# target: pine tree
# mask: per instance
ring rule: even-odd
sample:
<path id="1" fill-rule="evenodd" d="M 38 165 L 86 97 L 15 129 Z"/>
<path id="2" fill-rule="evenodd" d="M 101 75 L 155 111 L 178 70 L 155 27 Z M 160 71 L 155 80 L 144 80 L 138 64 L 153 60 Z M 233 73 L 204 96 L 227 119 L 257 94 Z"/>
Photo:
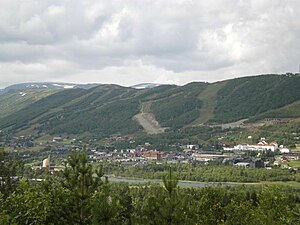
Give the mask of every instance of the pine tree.
<path id="1" fill-rule="evenodd" d="M 114 196 L 112 194 L 110 190 L 110 186 L 107 177 L 105 177 L 105 181 L 100 192 L 96 192 L 91 199 L 92 211 L 91 209 L 92 219 L 92 223 L 96 225 L 99 224 L 108 225 L 112 224 L 116 224 L 117 222 L 118 213 L 120 212 L 121 206 L 118 199 Z"/>
<path id="2" fill-rule="evenodd" d="M 178 204 L 179 204 L 179 200 L 177 197 L 177 191 L 176 193 L 177 188 L 178 180 L 173 174 L 171 167 L 170 168 L 169 166 L 167 176 L 166 174 L 163 178 L 164 189 L 165 188 L 167 192 L 167 196 L 164 200 L 164 204 L 162 209 L 161 212 L 162 216 L 164 219 L 165 224 L 169 225 L 174 224 L 175 216 L 174 210 L 175 211 Z"/>
<path id="3" fill-rule="evenodd" d="M 76 219 L 78 224 L 86 224 L 89 219 L 90 211 L 88 202 L 90 197 L 94 194 L 96 190 L 100 190 L 102 183 L 101 177 L 103 176 L 103 170 L 101 165 L 97 170 L 93 170 L 92 165 L 88 163 L 88 158 L 86 148 L 86 146 L 84 146 L 82 151 L 80 152 L 73 150 L 67 161 L 67 164 L 64 170 L 64 175 L 65 179 L 64 186 L 73 191 L 74 197 L 74 207 L 78 214 L 73 216 L 75 221 Z M 93 176 L 95 172 L 96 176 Z"/>

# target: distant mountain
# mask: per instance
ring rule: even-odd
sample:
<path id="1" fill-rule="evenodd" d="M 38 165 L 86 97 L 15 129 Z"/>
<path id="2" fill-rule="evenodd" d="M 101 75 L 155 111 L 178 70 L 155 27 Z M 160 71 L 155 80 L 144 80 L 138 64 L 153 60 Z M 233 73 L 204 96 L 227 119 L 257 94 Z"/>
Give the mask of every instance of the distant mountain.
<path id="1" fill-rule="evenodd" d="M 140 83 L 142 84 L 138 84 L 131 86 L 131 88 L 140 89 L 147 89 L 157 87 L 161 85 L 162 84 L 148 83 Z"/>
<path id="2" fill-rule="evenodd" d="M 61 88 L 44 92 L 48 89 L 30 89 L 32 92 L 16 90 L 0 95 L 0 114 L 6 115 L 0 118 L 0 130 L 6 129 L 14 132 L 26 130 L 32 132 L 41 133 L 77 135 L 92 137 L 104 137 L 115 133 L 128 134 L 141 132 L 146 125 L 141 126 L 139 121 L 134 119 L 137 114 L 146 116 L 150 123 L 158 127 L 173 129 L 178 129 L 189 126 L 198 126 L 202 124 L 219 124 L 237 121 L 243 119 L 257 120 L 271 117 L 290 118 L 299 117 L 300 85 L 300 76 L 290 75 L 266 75 L 238 78 L 214 83 L 194 82 L 183 86 L 169 85 L 160 85 L 156 87 L 140 89 L 115 85 L 101 85 L 89 89 L 75 88 L 66 88 L 72 84 L 59 84 Z M 15 101 L 20 101 L 20 106 L 16 107 Z M 31 96 L 28 101 L 24 100 Z"/>
<path id="3" fill-rule="evenodd" d="M 38 89 L 58 90 L 63 89 L 71 89 L 76 88 L 89 89 L 97 86 L 101 84 L 97 84 L 94 83 L 90 84 L 77 84 L 71 83 L 43 82 L 38 82 L 34 83 L 25 83 L 15 84 L 7 87 L 3 89 L 0 89 L 0 95 L 2 92 L 2 94 L 7 92 L 11 90 L 19 90 Z"/>

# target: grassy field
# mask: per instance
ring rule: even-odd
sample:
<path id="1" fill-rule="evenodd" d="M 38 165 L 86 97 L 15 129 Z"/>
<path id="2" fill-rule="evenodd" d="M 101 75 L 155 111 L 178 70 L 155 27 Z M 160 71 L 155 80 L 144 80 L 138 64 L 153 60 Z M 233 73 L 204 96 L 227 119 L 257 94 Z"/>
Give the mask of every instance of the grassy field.
<path id="1" fill-rule="evenodd" d="M 294 160 L 292 161 L 291 161 L 287 164 L 290 166 L 296 168 L 300 168 L 300 160 Z"/>

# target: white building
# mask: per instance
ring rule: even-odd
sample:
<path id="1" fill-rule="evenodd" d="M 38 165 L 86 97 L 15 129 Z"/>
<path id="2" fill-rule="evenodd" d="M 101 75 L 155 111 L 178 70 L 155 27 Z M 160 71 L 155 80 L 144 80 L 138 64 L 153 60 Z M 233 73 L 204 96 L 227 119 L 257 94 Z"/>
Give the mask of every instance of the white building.
<path id="1" fill-rule="evenodd" d="M 283 153 L 290 153 L 290 150 L 286 147 L 283 146 L 279 148 L 280 152 Z"/>
<path id="2" fill-rule="evenodd" d="M 250 163 L 246 162 L 239 162 L 233 165 L 236 165 L 234 166 L 246 167 L 250 167 Z"/>
<path id="3" fill-rule="evenodd" d="M 269 144 L 267 142 L 263 141 L 262 141 L 255 145 L 252 145 L 244 143 L 234 146 L 234 150 L 247 151 L 261 151 L 270 150 L 274 152 L 274 151 L 278 149 L 278 144 L 275 142 L 273 142 Z"/>
<path id="4" fill-rule="evenodd" d="M 199 149 L 199 145 L 195 144 L 197 145 L 189 145 L 185 146 L 188 148 L 186 149 L 198 150 Z"/>

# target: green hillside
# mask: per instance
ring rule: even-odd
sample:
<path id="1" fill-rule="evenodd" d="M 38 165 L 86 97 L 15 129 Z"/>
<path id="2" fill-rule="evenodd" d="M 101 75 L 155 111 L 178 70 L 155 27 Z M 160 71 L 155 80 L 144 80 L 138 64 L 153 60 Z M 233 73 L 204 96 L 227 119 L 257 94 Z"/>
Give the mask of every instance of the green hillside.
<path id="1" fill-rule="evenodd" d="M 263 76 L 246 77 L 230 80 L 226 84 L 217 94 L 216 105 L 214 112 L 214 118 L 210 121 L 219 123 L 230 122 L 255 116 L 273 109 L 279 108 L 292 103 L 300 99 L 300 76 L 272 75 L 261 75 Z"/>
<path id="2" fill-rule="evenodd" d="M 0 118 L 7 116 L 12 113 L 18 111 L 23 108 L 39 100 L 52 94 L 56 92 L 55 90 L 48 90 L 42 89 L 44 90 L 38 90 L 28 89 L 25 91 L 12 90 L 7 93 L 3 94 L 0 95 Z"/>
<path id="3" fill-rule="evenodd" d="M 80 89 L 74 89 L 50 92 L 35 90 L 23 96 L 18 92 L 14 93 L 6 93 L 0 96 L 0 129 L 6 129 L 16 132 L 28 129 L 37 133 L 54 134 L 69 134 L 102 137 L 116 133 L 129 134 L 140 132 L 144 129 L 132 118 L 139 113 L 148 113 L 154 116 L 161 126 L 176 129 L 208 123 L 222 123 L 236 121 L 242 119 L 248 119 L 257 120 L 269 117 L 295 118 L 300 117 L 300 76 L 272 75 L 265 75 L 261 76 L 246 77 L 213 83 L 194 82 L 183 86 L 164 85 L 150 89 L 144 89 L 140 90 L 116 85 L 102 85 L 88 90 Z"/>
<path id="4" fill-rule="evenodd" d="M 100 136 L 104 136 L 119 132 L 123 134 L 138 132 L 140 128 L 132 118 L 136 114 L 140 111 L 139 101 L 135 97 L 135 90 L 122 87 L 109 85 L 110 86 L 103 86 L 95 88 L 87 94 L 75 99 L 69 104 L 62 106 L 63 110 L 61 110 L 54 118 L 53 114 L 43 126 L 43 130 L 50 131 L 50 133 L 63 133 L 80 134 L 87 132 Z"/>
<path id="5" fill-rule="evenodd" d="M 300 100 L 297 101 L 291 104 L 284 106 L 284 107 L 268 111 L 257 116 L 252 117 L 247 121 L 252 122 L 260 120 L 267 118 L 300 118 Z"/>
<path id="6" fill-rule="evenodd" d="M 139 130 L 139 126 L 131 119 L 135 114 L 139 112 L 139 105 L 138 101 L 134 99 L 135 90 L 117 86 L 108 85 L 104 85 L 89 90 L 77 89 L 67 90 L 61 91 L 50 96 L 44 98 L 19 111 L 8 116 L 0 120 L 0 127 L 12 130 L 21 130 L 26 129 L 32 126 L 38 126 L 39 132 L 43 132 L 53 134 L 59 134 L 63 133 L 70 134 L 79 134 L 87 132 L 101 136 L 119 132 L 126 133 L 131 133 Z"/>
<path id="7" fill-rule="evenodd" d="M 14 130 L 21 128 L 27 127 L 29 125 L 37 118 L 52 111 L 59 111 L 62 105 L 67 103 L 78 96 L 79 96 L 87 90 L 77 89 L 71 89 L 73 90 L 61 91 L 41 99 L 37 101 L 32 104 L 27 106 L 20 110 L 7 116 L 0 120 L 0 126 L 6 128 L 8 127 Z"/>
<path id="8" fill-rule="evenodd" d="M 208 84 L 206 83 L 191 83 L 184 86 L 172 90 L 169 95 L 152 103 L 151 110 L 155 115 L 158 120 L 162 126 L 167 127 L 176 128 L 180 128 L 192 122 L 199 117 L 200 113 L 200 109 L 202 105 L 202 102 L 198 98 L 201 92 L 207 88 Z"/>

